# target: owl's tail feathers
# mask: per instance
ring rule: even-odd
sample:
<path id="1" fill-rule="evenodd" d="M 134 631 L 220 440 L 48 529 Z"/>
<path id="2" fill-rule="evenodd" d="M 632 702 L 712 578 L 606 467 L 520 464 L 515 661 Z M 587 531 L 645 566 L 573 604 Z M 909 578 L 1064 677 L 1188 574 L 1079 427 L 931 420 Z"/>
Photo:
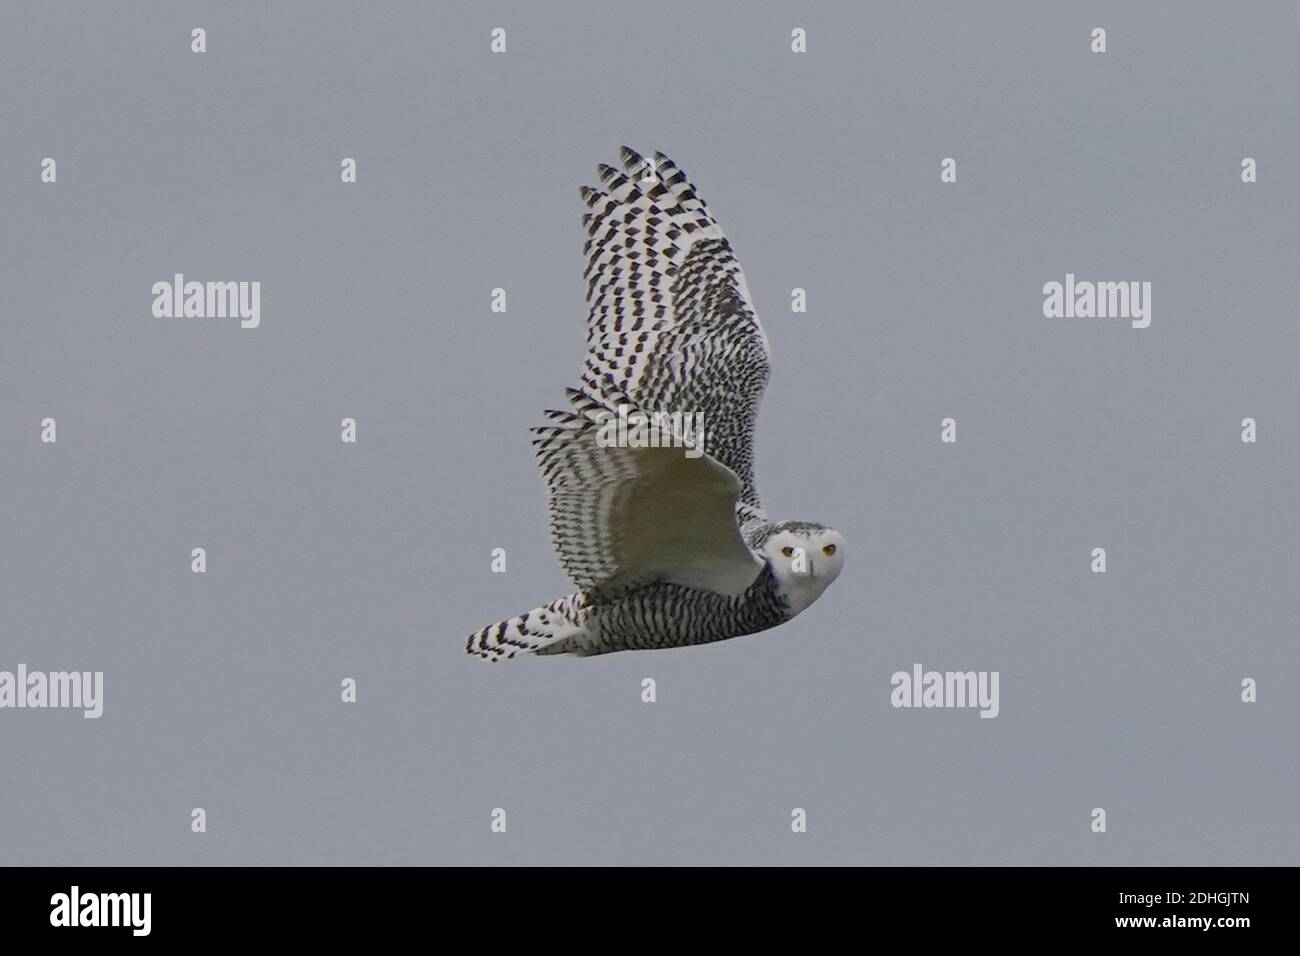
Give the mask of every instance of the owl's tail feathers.
<path id="1" fill-rule="evenodd" d="M 577 649 L 578 639 L 589 635 L 590 610 L 587 596 L 580 592 L 556 600 L 552 603 L 482 629 L 469 637 L 466 646 L 467 653 L 494 662 L 524 653 L 547 654 L 565 653 Z"/>

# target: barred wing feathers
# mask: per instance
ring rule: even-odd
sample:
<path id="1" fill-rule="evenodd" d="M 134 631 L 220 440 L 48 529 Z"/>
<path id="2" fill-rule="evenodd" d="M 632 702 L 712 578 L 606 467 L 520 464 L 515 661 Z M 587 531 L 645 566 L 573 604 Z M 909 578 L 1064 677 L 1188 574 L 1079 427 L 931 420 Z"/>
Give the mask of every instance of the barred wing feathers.
<path id="1" fill-rule="evenodd" d="M 584 389 L 594 396 L 611 387 L 620 390 L 641 410 L 704 414 L 709 456 L 740 479 L 740 501 L 762 510 L 753 475 L 753 434 L 759 402 L 770 373 L 768 342 L 754 310 L 743 273 L 722 230 L 683 173 L 669 157 L 657 152 L 652 162 L 626 147 L 622 148 L 623 170 L 599 166 L 600 188 L 583 187 L 581 195 L 592 211 L 582 217 L 588 237 L 585 247 L 588 313 L 588 354 L 582 378 Z"/>
<path id="2" fill-rule="evenodd" d="M 599 604 L 600 595 L 659 580 L 733 596 L 744 593 L 763 566 L 742 540 L 734 511 L 742 486 L 734 471 L 707 454 L 689 459 L 681 447 L 624 448 L 600 445 L 600 413 L 617 414 L 619 404 L 630 404 L 626 395 L 604 388 L 596 395 L 569 389 L 572 411 L 548 411 L 549 426 L 534 429 L 537 458 L 547 484 L 552 541 L 563 568 L 575 585 Z"/>

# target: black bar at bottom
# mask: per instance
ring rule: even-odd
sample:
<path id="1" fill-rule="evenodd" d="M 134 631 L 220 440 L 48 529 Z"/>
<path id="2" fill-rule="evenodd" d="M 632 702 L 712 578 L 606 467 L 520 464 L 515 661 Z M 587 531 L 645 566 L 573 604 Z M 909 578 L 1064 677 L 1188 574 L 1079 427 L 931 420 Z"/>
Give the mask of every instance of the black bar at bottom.
<path id="1" fill-rule="evenodd" d="M 952 938 L 974 942 L 1025 937 L 1204 938 L 1227 943 L 1255 930 L 1284 930 L 1289 919 L 1281 913 L 1297 881 L 1294 868 L 689 868 L 606 869 L 554 868 L 0 868 L 0 925 L 6 942 L 36 937 L 55 942 L 62 936 L 90 945 L 113 937 L 175 941 L 399 941 L 413 933 L 458 946 L 466 933 L 496 947 L 515 937 L 529 946 L 567 945 L 585 940 L 611 945 L 641 941 L 669 945 L 689 931 L 692 942 L 775 941 L 784 930 L 845 931 L 861 941 L 903 929 L 919 944 Z"/>

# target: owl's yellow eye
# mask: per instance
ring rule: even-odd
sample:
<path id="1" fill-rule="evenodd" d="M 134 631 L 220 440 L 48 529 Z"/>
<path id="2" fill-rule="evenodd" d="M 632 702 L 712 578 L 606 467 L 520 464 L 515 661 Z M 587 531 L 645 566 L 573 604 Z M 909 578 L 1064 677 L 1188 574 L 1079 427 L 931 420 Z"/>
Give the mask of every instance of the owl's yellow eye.
<path id="1" fill-rule="evenodd" d="M 826 556 L 833 556 L 836 552 L 837 549 L 835 544 L 831 544 L 826 546 L 822 550 Z"/>
<path id="2" fill-rule="evenodd" d="M 787 557 L 792 557 L 794 554 L 794 547 L 787 546 L 782 549 L 782 554 Z"/>

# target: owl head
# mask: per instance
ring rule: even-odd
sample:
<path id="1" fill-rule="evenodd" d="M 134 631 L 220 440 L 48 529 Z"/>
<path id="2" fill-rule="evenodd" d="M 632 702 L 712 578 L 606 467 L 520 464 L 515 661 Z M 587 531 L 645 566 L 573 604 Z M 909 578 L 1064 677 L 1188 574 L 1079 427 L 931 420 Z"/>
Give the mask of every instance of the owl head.
<path id="1" fill-rule="evenodd" d="M 845 557 L 845 539 L 837 530 L 818 523 L 799 521 L 787 521 L 775 526 L 759 548 L 777 583 L 778 591 L 788 602 L 791 616 L 798 614 L 816 600 L 841 572 Z"/>

